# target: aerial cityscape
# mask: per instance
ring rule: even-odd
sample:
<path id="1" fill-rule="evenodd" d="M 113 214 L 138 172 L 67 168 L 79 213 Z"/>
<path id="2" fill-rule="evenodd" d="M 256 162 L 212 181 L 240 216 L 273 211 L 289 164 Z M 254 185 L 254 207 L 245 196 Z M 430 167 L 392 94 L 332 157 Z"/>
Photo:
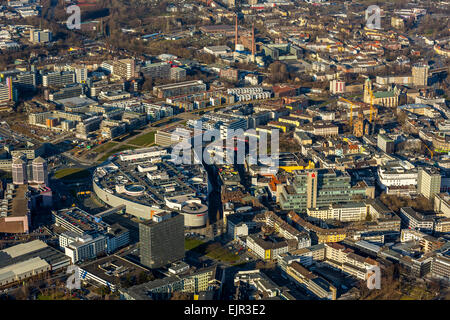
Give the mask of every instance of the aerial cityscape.
<path id="1" fill-rule="evenodd" d="M 450 300 L 450 1 L 426 0 L 88 0 L 0 0 L 0 300 L 186 300 L 190 301 L 311 300 Z M 197 314 L 193 304 L 184 314 Z M 238 307 L 229 313 L 246 314 Z"/>

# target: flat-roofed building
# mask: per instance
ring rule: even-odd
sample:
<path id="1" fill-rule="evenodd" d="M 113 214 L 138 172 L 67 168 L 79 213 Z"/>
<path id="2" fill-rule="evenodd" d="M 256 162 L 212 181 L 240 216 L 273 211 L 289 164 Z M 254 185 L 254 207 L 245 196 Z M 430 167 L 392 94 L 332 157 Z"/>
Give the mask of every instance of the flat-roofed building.
<path id="1" fill-rule="evenodd" d="M 151 77 L 153 79 L 165 79 L 169 78 L 169 77 L 171 66 L 169 63 L 165 62 L 160 62 L 156 63 L 146 64 L 145 66 L 141 67 L 140 71 L 147 77 Z"/>
<path id="2" fill-rule="evenodd" d="M 69 243 L 65 248 L 65 254 L 71 258 L 72 263 L 88 260 L 95 258 L 99 255 L 107 252 L 107 240 L 105 236 L 100 236 L 94 237 L 90 235 L 84 235 L 76 238 L 76 241 Z"/>
<path id="3" fill-rule="evenodd" d="M 109 287 L 115 293 L 120 285 L 120 281 L 125 277 L 141 277 L 142 274 L 149 275 L 149 271 L 148 270 L 121 257 L 116 255 L 111 255 L 82 265 L 80 266 L 79 275 L 80 280 L 84 282 L 94 281 L 101 286 Z"/>
<path id="4" fill-rule="evenodd" d="M 234 278 L 234 283 L 237 288 L 242 284 L 245 284 L 254 291 L 259 292 L 269 297 L 275 297 L 279 296 L 281 292 L 281 288 L 277 285 L 264 273 L 257 269 L 257 270 L 242 271 L 238 271 Z"/>
<path id="5" fill-rule="evenodd" d="M 191 270 L 187 273 L 180 274 L 158 279 L 126 289 L 120 289 L 121 297 L 127 300 L 145 300 L 164 299 L 170 297 L 175 292 L 183 292 L 196 294 L 213 291 L 214 286 L 212 284 L 218 281 L 223 281 L 223 277 L 220 276 L 224 274 L 218 266 L 212 266 L 195 270 Z"/>
<path id="6" fill-rule="evenodd" d="M 299 263 L 295 261 L 288 265 L 286 272 L 289 276 L 302 286 L 319 298 L 321 299 L 336 300 L 337 293 L 337 289 L 327 281 L 311 272 Z"/>
<path id="7" fill-rule="evenodd" d="M 433 259 L 431 265 L 431 276 L 435 278 L 444 280 L 448 282 L 450 282 L 450 255 L 448 251 L 445 253 L 437 253 L 436 255 Z"/>
<path id="8" fill-rule="evenodd" d="M 379 148 L 386 153 L 390 154 L 394 152 L 394 141 L 390 138 L 387 136 L 383 134 L 379 134 L 377 138 L 377 144 L 378 148 Z"/>
<path id="9" fill-rule="evenodd" d="M 347 172 L 343 171 L 326 170 L 321 169 L 319 170 L 301 170 L 295 171 L 291 181 L 288 185 L 282 186 L 277 199 L 280 203 L 281 208 L 285 210 L 306 210 L 306 208 L 319 208 L 328 206 L 333 203 L 339 203 L 356 202 L 356 195 L 366 198 L 366 186 L 351 185 L 351 177 Z"/>
<path id="10" fill-rule="evenodd" d="M 307 214 L 312 217 L 323 220 L 330 219 L 338 220 L 343 222 L 356 221 L 360 221 L 365 219 L 367 214 L 367 206 L 363 203 L 350 203 L 340 204 L 332 203 L 329 207 L 317 208 L 307 208 Z"/>
<path id="11" fill-rule="evenodd" d="M 132 79 L 135 75 L 135 60 L 133 59 L 120 59 L 122 60 L 117 60 L 112 62 L 112 74 L 116 75 L 127 80 Z"/>
<path id="12" fill-rule="evenodd" d="M 420 213 L 416 211 L 410 207 L 404 207 L 400 209 L 400 216 L 406 228 L 415 229 L 427 233 L 432 233 L 434 228 L 434 223 L 435 217 L 432 215 L 425 215 Z"/>
<path id="13" fill-rule="evenodd" d="M 284 240 L 276 241 L 265 239 L 260 235 L 248 235 L 246 242 L 247 247 L 259 257 L 265 260 L 272 260 L 277 258 L 277 256 L 283 253 L 288 252 L 289 247 L 288 242 Z"/>
<path id="14" fill-rule="evenodd" d="M 153 215 L 152 219 L 139 224 L 140 248 L 140 258 L 142 264 L 151 268 L 157 268 L 162 267 L 170 263 L 183 259 L 185 254 L 184 245 L 184 216 L 180 214 L 166 212 Z"/>
<path id="15" fill-rule="evenodd" d="M 0 209 L 0 232 L 9 233 L 28 233 L 31 221 L 30 210 L 31 205 L 30 202 L 30 193 L 27 185 L 20 185 L 8 184 L 5 193 L 4 191 L 5 196 L 1 203 L 2 205 Z"/>
<path id="16" fill-rule="evenodd" d="M 2 287 L 22 282 L 26 279 L 41 275 L 67 267 L 70 263 L 70 258 L 65 256 L 64 254 L 49 246 L 41 240 L 34 240 L 29 242 L 13 246 L 0 251 L 0 286 Z"/>
<path id="17" fill-rule="evenodd" d="M 423 195 L 428 199 L 433 199 L 435 195 L 439 193 L 441 188 L 441 181 L 442 177 L 439 171 L 435 168 L 423 167 L 425 168 L 419 168 L 418 175 L 417 183 L 418 187 L 418 193 Z"/>
<path id="18" fill-rule="evenodd" d="M 194 93 L 206 90 L 206 85 L 203 81 L 199 80 L 191 80 L 193 81 L 178 82 L 180 83 L 155 86 L 153 89 L 153 93 L 159 98 L 164 98 L 182 95 Z"/>

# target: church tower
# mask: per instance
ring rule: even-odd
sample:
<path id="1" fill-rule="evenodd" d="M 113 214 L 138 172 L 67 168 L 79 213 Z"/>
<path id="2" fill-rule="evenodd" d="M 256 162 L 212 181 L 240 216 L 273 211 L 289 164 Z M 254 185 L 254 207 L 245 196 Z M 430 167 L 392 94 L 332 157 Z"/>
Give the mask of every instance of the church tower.
<path id="1" fill-rule="evenodd" d="M 365 80 L 364 87 L 364 102 L 370 104 L 371 100 L 370 95 L 370 91 L 372 91 L 372 83 L 370 79 L 369 78 Z"/>

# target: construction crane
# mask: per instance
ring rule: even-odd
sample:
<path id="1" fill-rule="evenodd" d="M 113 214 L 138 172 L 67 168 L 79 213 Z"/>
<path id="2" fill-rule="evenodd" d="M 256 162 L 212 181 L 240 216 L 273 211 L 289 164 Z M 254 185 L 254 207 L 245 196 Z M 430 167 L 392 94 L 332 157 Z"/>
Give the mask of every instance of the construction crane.
<path id="1" fill-rule="evenodd" d="M 429 152 L 431 157 L 430 159 L 432 162 L 434 154 L 432 150 L 423 142 L 423 144 Z"/>
<path id="2" fill-rule="evenodd" d="M 350 128 L 352 128 L 353 122 L 353 107 L 355 104 L 349 100 L 346 99 L 342 97 L 340 97 L 341 99 L 350 104 L 350 117 L 349 122 Z"/>

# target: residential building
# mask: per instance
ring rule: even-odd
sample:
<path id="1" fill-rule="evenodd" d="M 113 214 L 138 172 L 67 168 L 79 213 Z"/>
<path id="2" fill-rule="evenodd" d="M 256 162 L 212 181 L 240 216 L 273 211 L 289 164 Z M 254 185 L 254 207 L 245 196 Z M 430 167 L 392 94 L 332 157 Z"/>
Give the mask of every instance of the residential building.
<path id="1" fill-rule="evenodd" d="M 288 265 L 286 269 L 286 273 L 293 279 L 303 287 L 312 293 L 320 299 L 336 300 L 337 293 L 337 289 L 327 281 L 311 272 L 300 264 L 299 262 L 294 261 Z"/>
<path id="2" fill-rule="evenodd" d="M 30 42 L 37 43 L 44 43 L 51 42 L 52 40 L 52 32 L 49 30 L 30 29 Z"/>
<path id="3" fill-rule="evenodd" d="M 424 168 L 419 168 L 417 181 L 418 193 L 423 195 L 428 199 L 433 199 L 435 195 L 439 193 L 441 188 L 441 180 L 442 178 L 440 172 L 434 168 L 426 167 L 422 167 Z"/>
<path id="4" fill-rule="evenodd" d="M 119 60 L 114 60 L 112 63 L 113 68 L 111 73 L 125 79 L 126 80 L 130 80 L 130 79 L 135 77 L 135 60 L 133 59 L 123 59 Z"/>
<path id="5" fill-rule="evenodd" d="M 385 153 L 390 154 L 394 153 L 395 144 L 393 140 L 386 135 L 384 134 L 378 134 L 377 140 L 377 144 L 378 148 L 385 152 Z"/>
<path id="6" fill-rule="evenodd" d="M 412 70 L 413 84 L 416 86 L 427 86 L 428 84 L 428 77 L 429 69 L 430 69 L 428 65 L 421 63 L 417 63 L 419 64 L 415 64 L 412 66 Z"/>
<path id="7" fill-rule="evenodd" d="M 273 240 L 269 239 L 265 239 L 259 234 L 253 234 L 248 236 L 246 242 L 246 246 L 259 257 L 264 260 L 272 260 L 277 258 L 277 256 L 283 253 L 288 252 L 288 242 L 284 240 L 278 241 Z"/>
<path id="8" fill-rule="evenodd" d="M 400 216 L 406 228 L 417 230 L 427 233 L 432 233 L 434 228 L 434 215 L 425 215 L 420 213 L 416 211 L 410 207 L 404 207 L 400 209 Z"/>

